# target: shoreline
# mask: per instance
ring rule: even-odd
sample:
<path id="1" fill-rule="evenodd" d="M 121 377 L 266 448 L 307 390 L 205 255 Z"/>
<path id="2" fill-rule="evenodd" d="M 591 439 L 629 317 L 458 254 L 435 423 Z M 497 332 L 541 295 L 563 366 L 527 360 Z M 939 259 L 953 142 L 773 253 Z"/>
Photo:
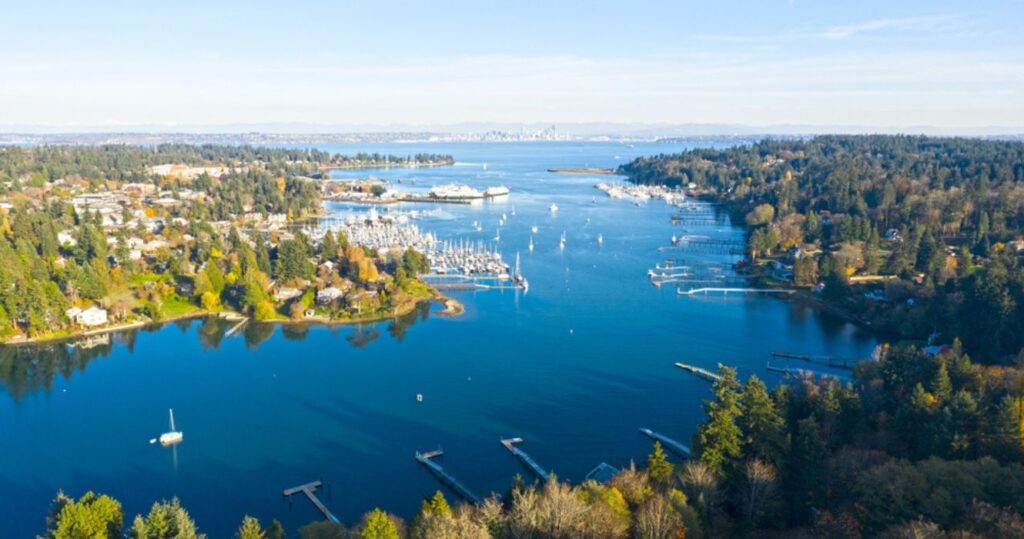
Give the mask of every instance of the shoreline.
<path id="1" fill-rule="evenodd" d="M 236 311 L 222 311 L 212 312 L 199 309 L 196 311 L 157 320 L 139 320 L 93 329 L 76 331 L 66 334 L 41 336 L 0 342 L 0 346 L 23 346 L 65 342 L 69 344 L 88 337 L 172 323 L 177 321 L 206 318 L 218 318 L 228 321 L 238 322 L 252 318 Z M 464 313 L 465 309 L 462 303 L 448 296 L 437 295 L 432 297 L 421 298 L 403 303 L 394 312 L 384 316 L 369 317 L 364 319 L 338 319 L 321 316 L 299 319 L 279 318 L 259 321 L 252 319 L 255 323 L 282 325 L 313 325 L 336 326 L 370 324 L 389 321 L 411 313 L 421 303 L 437 303 L 446 307 L 434 314 L 445 317 L 455 317 Z"/>

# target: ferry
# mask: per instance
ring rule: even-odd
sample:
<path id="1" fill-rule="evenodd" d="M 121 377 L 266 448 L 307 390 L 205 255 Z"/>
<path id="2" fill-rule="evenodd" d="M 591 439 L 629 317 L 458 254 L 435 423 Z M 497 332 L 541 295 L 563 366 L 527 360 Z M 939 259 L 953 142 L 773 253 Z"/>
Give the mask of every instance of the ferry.
<path id="1" fill-rule="evenodd" d="M 430 189 L 429 196 L 438 199 L 453 200 L 476 199 L 480 199 L 485 197 L 485 193 L 464 185 L 450 184 L 448 185 L 436 186 Z"/>

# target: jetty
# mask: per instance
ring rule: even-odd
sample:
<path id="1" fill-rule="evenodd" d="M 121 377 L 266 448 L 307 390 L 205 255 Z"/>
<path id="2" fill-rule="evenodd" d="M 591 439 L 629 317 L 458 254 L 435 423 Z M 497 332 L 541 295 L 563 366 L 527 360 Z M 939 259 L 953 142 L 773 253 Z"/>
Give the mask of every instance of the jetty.
<path id="1" fill-rule="evenodd" d="M 810 369 L 806 369 L 783 367 L 778 367 L 772 366 L 770 363 L 765 365 L 767 371 L 779 373 L 788 378 L 818 377 L 829 378 L 841 382 L 846 382 L 847 378 L 839 375 L 815 371 Z"/>
<path id="2" fill-rule="evenodd" d="M 476 504 L 481 500 L 466 487 L 445 471 L 442 467 L 432 460 L 437 457 L 443 456 L 443 451 L 439 449 L 438 450 L 430 451 L 424 453 L 416 452 L 415 456 L 416 460 L 425 466 L 444 483 L 466 500 Z"/>
<path id="3" fill-rule="evenodd" d="M 283 490 L 282 494 L 286 498 L 298 493 L 303 493 L 320 512 L 329 520 L 336 523 L 340 523 L 339 519 L 324 505 L 314 493 L 317 489 L 321 488 L 323 484 L 321 480 L 317 480 L 312 482 Z"/>
<path id="4" fill-rule="evenodd" d="M 720 293 L 724 294 L 735 293 L 767 293 L 792 294 L 796 292 L 791 289 L 761 288 L 740 288 L 718 287 L 704 287 L 687 290 L 677 289 L 678 295 L 692 295 L 714 293 Z"/>
<path id="5" fill-rule="evenodd" d="M 774 351 L 769 354 L 774 358 L 797 360 L 809 363 L 816 363 L 836 368 L 852 369 L 858 361 L 847 358 L 842 358 L 830 356 L 818 356 L 802 355 L 785 352 Z"/>
<path id="6" fill-rule="evenodd" d="M 692 454 L 690 448 L 682 443 L 647 428 L 640 428 L 639 431 L 650 438 L 659 442 L 667 448 L 682 457 L 689 458 Z"/>
<path id="7" fill-rule="evenodd" d="M 523 439 L 519 437 L 504 439 L 500 440 L 501 444 L 515 456 L 525 465 L 530 469 L 532 473 L 545 482 L 550 478 L 550 473 L 546 471 L 526 453 L 517 447 L 516 445 L 523 442 Z"/>
<path id="8" fill-rule="evenodd" d="M 721 376 L 706 369 L 692 365 L 687 364 L 680 362 L 676 362 L 675 366 L 688 372 L 700 378 L 713 382 L 720 380 Z"/>

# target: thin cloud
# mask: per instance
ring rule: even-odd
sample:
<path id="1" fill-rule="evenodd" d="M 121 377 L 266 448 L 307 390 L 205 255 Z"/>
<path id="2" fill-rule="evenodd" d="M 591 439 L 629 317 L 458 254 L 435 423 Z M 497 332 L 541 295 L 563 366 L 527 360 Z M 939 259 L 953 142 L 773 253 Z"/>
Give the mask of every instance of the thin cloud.
<path id="1" fill-rule="evenodd" d="M 935 31 L 947 26 L 953 19 L 948 16 L 920 16 L 918 17 L 892 18 L 875 19 L 860 23 L 833 27 L 824 33 L 824 37 L 835 39 L 842 39 L 852 37 L 856 35 L 884 30 L 918 30 Z"/>

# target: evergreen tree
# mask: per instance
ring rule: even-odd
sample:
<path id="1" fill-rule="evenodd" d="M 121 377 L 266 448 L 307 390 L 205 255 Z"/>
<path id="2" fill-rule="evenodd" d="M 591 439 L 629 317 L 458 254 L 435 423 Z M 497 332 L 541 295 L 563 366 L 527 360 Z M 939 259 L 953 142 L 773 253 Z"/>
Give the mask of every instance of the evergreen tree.
<path id="1" fill-rule="evenodd" d="M 386 513 L 378 508 L 369 513 L 365 518 L 360 534 L 363 539 L 399 539 L 399 534 L 398 529 L 394 522 L 390 519 Z"/>
<path id="2" fill-rule="evenodd" d="M 333 233 L 329 230 L 327 230 L 324 235 L 321 246 L 321 257 L 326 260 L 333 260 L 337 257 L 338 247 Z"/>
<path id="3" fill-rule="evenodd" d="M 755 376 L 751 376 L 745 385 L 739 397 L 740 412 L 737 423 L 742 434 L 742 452 L 744 460 L 757 459 L 777 465 L 781 462 L 782 455 L 782 441 L 784 422 L 767 390 L 765 384 Z"/>
<path id="4" fill-rule="evenodd" d="M 1021 420 L 1018 403 L 1019 397 L 1015 398 L 1011 395 L 1005 395 L 999 402 L 990 426 L 991 452 L 1003 462 L 1019 462 L 1022 457 L 1022 443 Z"/>
<path id="5" fill-rule="evenodd" d="M 655 440 L 652 451 L 648 457 L 647 464 L 647 469 L 651 482 L 662 489 L 666 489 L 671 486 L 673 475 L 673 465 L 668 460 L 660 442 Z"/>
<path id="6" fill-rule="evenodd" d="M 235 534 L 235 539 L 266 539 L 266 535 L 256 518 L 246 515 L 243 519 L 242 523 Z"/>
<path id="7" fill-rule="evenodd" d="M 181 505 L 178 499 L 174 498 L 171 502 L 162 502 L 154 503 L 150 511 L 145 517 L 137 514 L 128 535 L 131 539 L 205 539 L 204 535 L 198 533 L 196 524 Z"/>
<path id="8" fill-rule="evenodd" d="M 795 436 L 787 463 L 788 471 L 784 485 L 786 495 L 790 505 L 791 515 L 797 523 L 807 522 L 810 507 L 821 499 L 824 485 L 827 453 L 827 449 L 819 434 L 819 427 L 813 418 L 807 417 L 798 422 Z"/>
<path id="9" fill-rule="evenodd" d="M 50 539 L 113 539 L 120 538 L 123 524 L 123 516 L 121 504 L 109 496 L 88 492 L 76 501 L 59 493 L 52 508 L 48 535 Z"/>
<path id="10" fill-rule="evenodd" d="M 726 367 L 720 364 L 718 370 L 720 377 L 713 385 L 714 399 L 704 402 L 704 408 L 708 419 L 698 427 L 695 444 L 700 461 L 716 474 L 720 474 L 733 466 L 742 453 L 741 444 L 742 434 L 736 420 L 740 414 L 738 390 L 739 386 L 735 368 Z"/>

